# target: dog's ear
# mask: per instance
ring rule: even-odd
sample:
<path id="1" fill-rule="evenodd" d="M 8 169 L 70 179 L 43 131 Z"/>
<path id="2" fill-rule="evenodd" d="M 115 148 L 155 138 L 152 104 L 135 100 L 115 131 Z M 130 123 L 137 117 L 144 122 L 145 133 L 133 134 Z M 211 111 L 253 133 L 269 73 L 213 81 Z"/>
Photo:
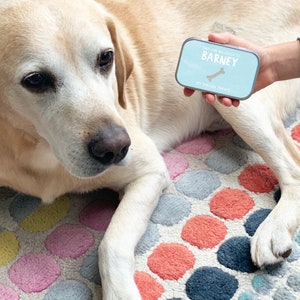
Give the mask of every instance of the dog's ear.
<path id="1" fill-rule="evenodd" d="M 114 21 L 108 18 L 107 22 L 107 26 L 111 36 L 115 49 L 115 65 L 116 73 L 118 88 L 118 99 L 121 106 L 126 110 L 125 88 L 125 84 L 131 73 L 133 69 L 133 59 L 128 50 L 121 37 L 117 33 L 116 27 Z"/>

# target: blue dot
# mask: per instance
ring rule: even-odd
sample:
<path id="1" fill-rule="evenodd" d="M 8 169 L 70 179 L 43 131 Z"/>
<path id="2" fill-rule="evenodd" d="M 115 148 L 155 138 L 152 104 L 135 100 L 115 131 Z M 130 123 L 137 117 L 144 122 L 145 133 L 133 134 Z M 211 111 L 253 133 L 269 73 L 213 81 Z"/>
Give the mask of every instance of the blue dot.
<path id="1" fill-rule="evenodd" d="M 16 222 L 20 222 L 30 215 L 30 214 L 38 208 L 42 201 L 38 198 L 19 193 L 15 195 L 15 196 L 9 207 L 9 211 L 11 216 Z"/>
<path id="2" fill-rule="evenodd" d="M 160 235 L 156 224 L 154 224 L 151 222 L 149 222 L 146 230 L 135 249 L 135 255 L 142 255 L 146 253 L 149 250 L 156 244 L 160 237 Z"/>
<path id="3" fill-rule="evenodd" d="M 160 197 L 158 204 L 151 217 L 151 220 L 153 223 L 160 224 L 167 226 L 172 226 L 179 223 L 182 219 L 188 217 L 190 213 L 191 209 L 191 205 L 189 201 L 187 201 L 183 196 L 169 194 L 165 194 Z"/>
<path id="4" fill-rule="evenodd" d="M 295 239 L 296 243 L 300 246 L 300 232 L 298 232 Z"/>
<path id="5" fill-rule="evenodd" d="M 287 259 L 288 262 L 292 262 L 298 260 L 300 257 L 300 249 L 298 245 L 296 244 L 294 244 L 292 250 L 292 251 L 288 258 Z"/>
<path id="6" fill-rule="evenodd" d="M 225 174 L 229 174 L 237 170 L 242 166 L 246 164 L 248 160 L 247 154 L 239 149 L 240 148 L 232 147 L 224 147 L 212 153 L 209 157 L 205 162 L 207 166 L 216 171 Z"/>
<path id="7" fill-rule="evenodd" d="M 258 296 L 250 292 L 243 292 L 238 298 L 238 300 L 259 300 Z"/>
<path id="8" fill-rule="evenodd" d="M 99 271 L 98 262 L 98 255 L 97 251 L 94 251 L 94 252 L 88 255 L 86 255 L 82 263 L 80 270 L 80 275 L 84 278 L 88 280 L 93 283 L 100 285 L 101 283 Z"/>
<path id="9" fill-rule="evenodd" d="M 198 198 L 196 199 L 202 200 L 204 199 L 214 192 L 221 185 L 219 177 L 214 173 L 210 171 L 204 170 L 193 170 L 184 175 L 181 179 L 177 181 L 176 185 L 175 185 L 178 191 L 189 197 Z"/>
<path id="10" fill-rule="evenodd" d="M 249 238 L 245 237 L 235 237 L 227 240 L 220 246 L 217 252 L 217 257 L 219 262 L 224 266 L 233 270 L 242 272 L 251 273 L 255 272 L 257 269 L 253 263 L 251 259 L 250 250 L 250 242 Z"/>
<path id="11" fill-rule="evenodd" d="M 266 218 L 270 213 L 272 211 L 269 209 L 260 209 L 252 214 L 248 219 L 244 225 L 246 232 L 251 236 L 253 236 L 259 226 Z"/>
<path id="12" fill-rule="evenodd" d="M 233 276 L 215 267 L 203 267 L 196 270 L 193 275 L 189 278 L 186 284 L 186 292 L 189 299 L 194 300 L 228 300 L 232 298 L 238 288 L 238 280 Z"/>
<path id="13" fill-rule="evenodd" d="M 80 282 L 73 280 L 66 280 L 55 285 L 50 288 L 47 293 L 43 299 L 44 300 L 64 300 L 68 299 L 77 300 L 92 300 L 92 294 L 89 288 L 84 284 Z"/>
<path id="14" fill-rule="evenodd" d="M 256 275 L 252 280 L 252 285 L 255 291 L 259 293 L 259 294 L 268 295 L 271 290 L 273 287 L 272 282 L 264 275 Z"/>

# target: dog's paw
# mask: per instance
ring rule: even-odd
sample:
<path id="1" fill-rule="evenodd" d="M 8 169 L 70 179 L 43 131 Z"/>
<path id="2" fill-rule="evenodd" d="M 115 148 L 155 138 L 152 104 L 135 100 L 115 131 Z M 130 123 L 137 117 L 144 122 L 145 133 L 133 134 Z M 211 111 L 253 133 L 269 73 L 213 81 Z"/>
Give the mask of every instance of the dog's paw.
<path id="1" fill-rule="evenodd" d="M 139 292 L 134 282 L 129 282 L 128 280 L 128 284 L 126 286 L 122 285 L 123 286 L 110 285 L 106 285 L 106 287 L 103 286 L 103 300 L 142 300 Z"/>
<path id="2" fill-rule="evenodd" d="M 292 250 L 293 242 L 293 236 L 295 229 L 291 227 L 288 223 L 288 219 L 284 220 L 281 217 L 277 219 L 271 213 L 268 218 L 259 226 L 255 234 L 252 239 L 251 244 L 251 256 L 254 264 L 261 268 L 269 266 L 273 266 L 279 264 L 286 258 L 289 256 Z"/>
<path id="3" fill-rule="evenodd" d="M 134 279 L 134 259 L 133 252 L 125 250 L 129 250 L 124 247 L 119 247 L 115 246 L 112 239 L 109 244 L 105 236 L 99 248 L 99 268 L 101 276 L 102 291 L 103 295 L 102 300 L 141 300 L 140 293 Z"/>

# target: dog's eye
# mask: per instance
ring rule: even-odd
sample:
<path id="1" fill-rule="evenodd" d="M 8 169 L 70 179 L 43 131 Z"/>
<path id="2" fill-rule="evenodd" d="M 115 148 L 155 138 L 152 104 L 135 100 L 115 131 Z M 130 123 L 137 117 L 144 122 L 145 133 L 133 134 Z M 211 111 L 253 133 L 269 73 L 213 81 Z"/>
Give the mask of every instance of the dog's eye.
<path id="1" fill-rule="evenodd" d="M 41 93 L 51 90 L 55 89 L 55 81 L 54 77 L 50 74 L 43 72 L 34 72 L 27 75 L 23 78 L 21 82 L 22 86 L 32 92 Z"/>
<path id="2" fill-rule="evenodd" d="M 104 73 L 108 72 L 113 63 L 114 55 L 113 51 L 111 50 L 105 50 L 99 54 L 98 61 L 98 66 L 100 67 L 100 71 Z"/>

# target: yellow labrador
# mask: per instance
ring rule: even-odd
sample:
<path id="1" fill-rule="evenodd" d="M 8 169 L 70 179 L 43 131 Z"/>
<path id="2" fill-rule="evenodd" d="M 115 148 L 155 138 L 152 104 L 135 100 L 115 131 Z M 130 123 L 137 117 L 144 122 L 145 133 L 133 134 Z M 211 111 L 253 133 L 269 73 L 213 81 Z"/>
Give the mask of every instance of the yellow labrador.
<path id="1" fill-rule="evenodd" d="M 290 252 L 293 234 L 300 222 L 300 156 L 280 119 L 296 105 L 296 100 L 300 98 L 300 81 L 296 80 L 276 84 L 255 94 L 237 108 L 227 108 L 217 103 L 214 107 L 201 100 L 201 94 L 196 92 L 191 99 L 184 98 L 182 88 L 175 82 L 174 75 L 182 41 L 191 36 L 204 37 L 213 30 L 229 30 L 259 44 L 267 44 L 295 39 L 300 31 L 300 6 L 298 0 L 270 1 L 267 7 L 262 1 L 249 1 L 183 0 L 166 1 L 156 0 L 105 1 L 81 0 L 0 0 L 0 136 L 0 185 L 40 197 L 48 203 L 60 195 L 69 192 L 83 192 L 102 187 L 109 187 L 122 192 L 123 197 L 99 248 L 101 274 L 105 300 L 116 299 L 136 300 L 141 299 L 133 278 L 134 266 L 134 249 L 144 231 L 150 216 L 162 191 L 169 183 L 167 170 L 159 153 L 181 141 L 206 130 L 213 130 L 230 124 L 242 138 L 260 154 L 276 174 L 280 182 L 282 193 L 280 202 L 259 228 L 252 241 L 252 259 L 257 265 L 262 266 L 279 262 Z"/>

